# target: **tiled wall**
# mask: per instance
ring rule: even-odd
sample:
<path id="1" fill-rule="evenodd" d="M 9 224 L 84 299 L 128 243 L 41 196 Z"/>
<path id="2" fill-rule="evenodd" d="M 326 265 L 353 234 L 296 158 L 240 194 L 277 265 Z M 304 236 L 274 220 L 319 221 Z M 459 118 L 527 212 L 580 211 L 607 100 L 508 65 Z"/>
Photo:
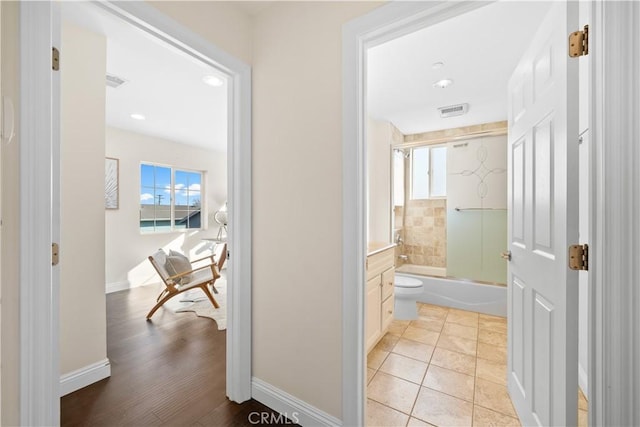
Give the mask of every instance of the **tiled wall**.
<path id="1" fill-rule="evenodd" d="M 446 199 L 432 199 L 430 200 L 408 200 L 404 228 L 404 245 L 400 248 L 403 254 L 408 256 L 408 263 L 436 267 L 446 267 Z M 403 225 L 403 207 L 395 206 L 396 229 Z"/>
<path id="2" fill-rule="evenodd" d="M 403 215 L 402 217 L 403 210 L 403 206 L 394 206 L 393 217 L 394 215 L 394 242 L 398 243 L 397 237 L 399 233 L 404 240 L 402 226 L 403 228 Z M 404 264 L 409 262 L 404 260 L 399 256 L 405 255 L 404 250 L 404 245 L 398 244 L 395 248 L 395 253 L 396 267 L 399 267 Z"/>

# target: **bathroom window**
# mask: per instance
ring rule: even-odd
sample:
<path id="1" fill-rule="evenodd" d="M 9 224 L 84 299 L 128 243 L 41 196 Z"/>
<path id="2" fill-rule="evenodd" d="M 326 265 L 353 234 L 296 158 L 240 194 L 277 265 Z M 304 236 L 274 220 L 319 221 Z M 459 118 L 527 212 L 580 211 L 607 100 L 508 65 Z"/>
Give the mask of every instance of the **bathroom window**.
<path id="1" fill-rule="evenodd" d="M 166 166 L 142 163 L 140 169 L 140 219 L 139 226 L 142 233 L 166 232 L 184 229 L 201 229 L 201 199 L 203 172 L 182 170 Z"/>
<path id="2" fill-rule="evenodd" d="M 446 146 L 439 146 L 431 147 L 427 146 L 412 149 L 411 162 L 411 198 L 414 200 L 446 197 L 446 174 L 447 150 Z"/>
<path id="3" fill-rule="evenodd" d="M 430 155 L 431 159 L 430 166 L 430 195 L 432 198 L 439 197 L 446 197 L 446 177 L 447 173 L 446 169 L 447 159 L 447 146 L 441 146 L 439 147 L 434 147 L 430 149 Z"/>

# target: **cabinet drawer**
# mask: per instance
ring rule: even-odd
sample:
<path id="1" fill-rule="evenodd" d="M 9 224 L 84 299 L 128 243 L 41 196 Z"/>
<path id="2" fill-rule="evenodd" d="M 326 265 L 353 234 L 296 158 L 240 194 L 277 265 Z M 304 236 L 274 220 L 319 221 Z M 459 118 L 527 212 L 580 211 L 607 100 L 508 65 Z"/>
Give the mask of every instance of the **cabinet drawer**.
<path id="1" fill-rule="evenodd" d="M 367 269 L 366 276 L 368 280 L 377 275 L 379 275 L 390 267 L 394 267 L 394 259 L 395 249 L 393 247 L 383 251 L 367 257 Z"/>
<path id="2" fill-rule="evenodd" d="M 382 325 L 381 327 L 383 332 L 387 330 L 390 324 L 393 320 L 394 304 L 394 298 L 395 297 L 391 296 L 382 302 L 382 310 L 381 317 Z"/>
<path id="3" fill-rule="evenodd" d="M 392 295 L 394 290 L 395 268 L 390 268 L 382 273 L 381 278 L 382 276 L 382 299 L 383 301 L 387 298 Z"/>

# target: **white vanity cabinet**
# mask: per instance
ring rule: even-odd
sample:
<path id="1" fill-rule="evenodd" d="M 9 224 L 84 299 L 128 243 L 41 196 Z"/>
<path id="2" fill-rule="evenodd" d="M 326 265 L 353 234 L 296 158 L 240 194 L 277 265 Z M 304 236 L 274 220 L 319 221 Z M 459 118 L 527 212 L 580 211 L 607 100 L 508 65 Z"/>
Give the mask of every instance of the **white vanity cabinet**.
<path id="1" fill-rule="evenodd" d="M 366 298 L 365 337 L 366 353 L 370 351 L 386 333 L 393 318 L 394 302 L 394 276 L 395 244 L 387 244 L 374 243 L 369 245 L 369 251 L 366 263 Z"/>

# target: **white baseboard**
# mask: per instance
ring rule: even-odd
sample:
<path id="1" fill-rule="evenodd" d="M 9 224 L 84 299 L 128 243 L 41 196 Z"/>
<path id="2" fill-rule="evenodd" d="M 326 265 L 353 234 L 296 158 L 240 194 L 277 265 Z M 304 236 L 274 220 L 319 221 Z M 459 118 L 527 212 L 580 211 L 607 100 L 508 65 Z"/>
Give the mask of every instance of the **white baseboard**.
<path id="1" fill-rule="evenodd" d="M 117 282 L 107 283 L 105 287 L 106 294 L 107 294 L 123 290 L 131 289 L 131 285 L 129 281 L 127 280 L 128 281 L 123 281 Z"/>
<path id="2" fill-rule="evenodd" d="M 104 360 L 95 363 L 84 367 L 78 370 L 65 374 L 60 377 L 60 395 L 61 397 L 87 386 L 110 376 L 110 364 L 109 360 L 105 358 Z"/>
<path id="3" fill-rule="evenodd" d="M 579 386 L 587 399 L 589 395 L 588 392 L 588 375 L 586 369 L 579 362 L 578 367 L 579 379 Z"/>
<path id="4" fill-rule="evenodd" d="M 253 376 L 252 381 L 252 397 L 258 401 L 273 409 L 290 420 L 292 422 L 304 426 L 341 426 L 342 422 L 338 419 L 279 389 Z M 286 424 L 286 420 L 270 420 L 270 424 Z M 260 414 L 255 414 L 255 420 L 247 420 L 252 424 L 259 419 Z"/>

